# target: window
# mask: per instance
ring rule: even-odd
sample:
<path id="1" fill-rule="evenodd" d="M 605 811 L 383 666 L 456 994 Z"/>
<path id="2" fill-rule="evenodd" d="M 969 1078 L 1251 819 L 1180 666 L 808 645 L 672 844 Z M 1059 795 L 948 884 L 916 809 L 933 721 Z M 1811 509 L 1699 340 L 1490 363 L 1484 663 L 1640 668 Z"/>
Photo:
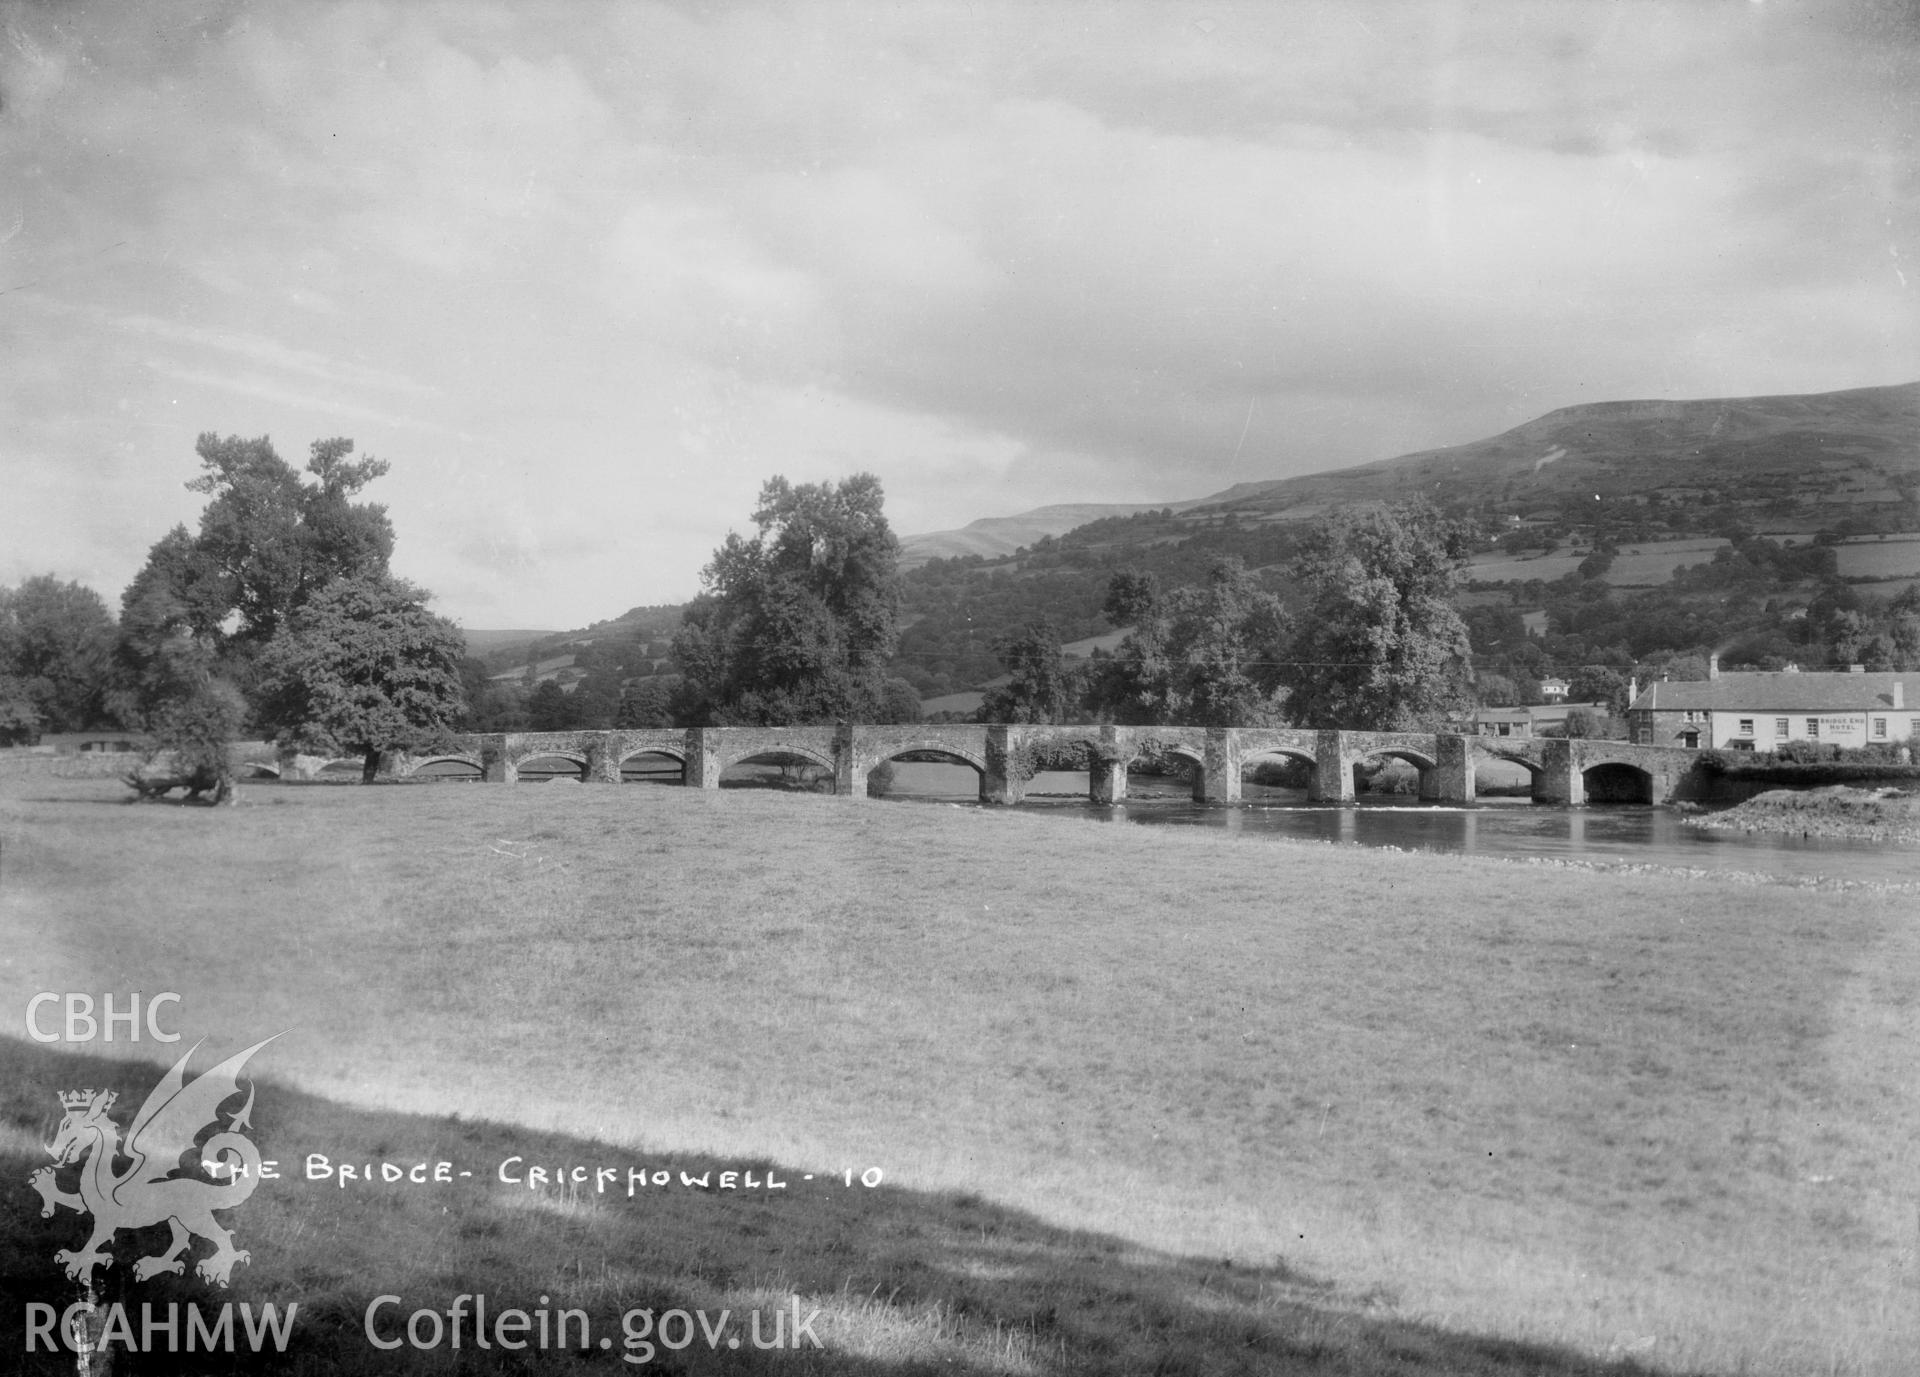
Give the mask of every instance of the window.
<path id="1" fill-rule="evenodd" d="M 1808 717 L 1807 722 L 1807 737 L 1810 741 L 1819 739 L 1820 733 L 1819 718 Z"/>
<path id="2" fill-rule="evenodd" d="M 1887 719 L 1883 717 L 1876 717 L 1873 721 L 1873 735 L 1875 739 L 1883 740 L 1887 738 L 1888 732 L 1888 726 Z"/>
<path id="3" fill-rule="evenodd" d="M 1782 717 L 1775 720 L 1775 738 L 1779 740 L 1785 740 L 1789 738 L 1790 730 L 1789 718 Z"/>
<path id="4" fill-rule="evenodd" d="M 1698 748 L 1699 733 L 1695 730 L 1686 730 L 1681 733 L 1681 743 L 1683 747 L 1690 749 Z"/>
<path id="5" fill-rule="evenodd" d="M 1753 737 L 1755 730 L 1755 724 L 1754 719 L 1740 719 L 1738 729 L 1740 735 L 1747 737 Z"/>

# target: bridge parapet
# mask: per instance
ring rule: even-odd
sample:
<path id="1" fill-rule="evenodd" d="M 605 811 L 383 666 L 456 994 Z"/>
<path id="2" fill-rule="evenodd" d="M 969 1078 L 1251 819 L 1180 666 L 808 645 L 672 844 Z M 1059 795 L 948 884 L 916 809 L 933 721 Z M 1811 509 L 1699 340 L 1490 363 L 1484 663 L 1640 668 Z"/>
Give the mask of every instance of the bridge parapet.
<path id="1" fill-rule="evenodd" d="M 1068 744 L 1084 746 L 1089 763 L 1088 797 L 1100 803 L 1120 803 L 1127 795 L 1127 767 L 1145 756 L 1178 757 L 1193 763 L 1195 800 L 1225 803 L 1240 799 L 1242 768 L 1262 756 L 1283 755 L 1313 762 L 1312 800 L 1349 803 L 1354 795 L 1354 765 L 1369 756 L 1394 755 L 1419 767 L 1423 799 L 1467 802 L 1475 799 L 1477 762 L 1490 758 L 1515 761 L 1532 772 L 1534 801 L 1577 806 L 1588 798 L 1591 772 L 1611 766 L 1628 767 L 1648 781 L 1644 792 L 1655 803 L 1686 796 L 1699 752 L 1597 739 L 1490 739 L 1447 734 L 1326 731 L 1269 727 L 1240 728 L 940 724 L 709 728 L 466 735 L 418 757 L 388 752 L 381 774 L 401 778 L 432 760 L 453 759 L 476 765 L 491 782 L 512 782 L 525 762 L 544 755 L 574 761 L 588 781 L 618 782 L 624 760 L 652 752 L 682 761 L 689 787 L 716 788 L 725 769 L 753 756 L 778 755 L 812 762 L 833 772 L 837 792 L 864 796 L 868 773 L 883 761 L 914 751 L 939 753 L 978 771 L 982 801 L 1009 804 L 1023 799 L 1039 747 Z M 283 778 L 300 773 L 290 757 L 282 760 Z"/>

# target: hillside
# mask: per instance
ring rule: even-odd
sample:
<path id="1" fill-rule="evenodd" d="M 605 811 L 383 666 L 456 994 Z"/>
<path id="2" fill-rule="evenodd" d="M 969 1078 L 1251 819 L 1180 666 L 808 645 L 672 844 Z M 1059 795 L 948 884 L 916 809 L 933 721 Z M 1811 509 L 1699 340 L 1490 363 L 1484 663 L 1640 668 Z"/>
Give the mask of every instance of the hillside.
<path id="1" fill-rule="evenodd" d="M 951 558 L 977 555 L 990 558 L 1008 555 L 1047 536 L 1058 536 L 1083 525 L 1105 518 L 1130 516 L 1138 512 L 1163 509 L 1149 504 L 1083 504 L 1054 504 L 1012 516 L 981 518 L 960 529 L 901 537 L 901 567 L 914 569 L 935 558 Z M 1222 493 L 1214 498 L 1192 499 L 1170 505 L 1177 512 L 1226 496 Z"/>
<path id="2" fill-rule="evenodd" d="M 1807 611 L 1827 620 L 1848 608 L 1846 587 L 1884 598 L 1920 573 L 1920 428 L 1920 383 L 1805 396 L 1598 403 L 1564 408 L 1485 440 L 1320 474 L 1239 485 L 1211 496 L 1152 506 L 1071 503 L 973 523 L 959 530 L 906 537 L 902 644 L 893 670 L 929 699 L 975 690 L 1005 670 L 991 650 L 1001 633 L 1044 617 L 1068 643 L 1114 638 L 1099 609 L 1115 569 L 1153 572 L 1166 587 L 1197 581 L 1223 555 L 1268 571 L 1276 587 L 1300 523 L 1340 503 L 1428 498 L 1484 533 L 1460 603 L 1471 611 L 1477 663 L 1510 677 L 1729 649 L 1751 660 L 1819 660 L 1828 650 Z M 621 682 L 671 670 L 665 658 L 680 609 L 651 606 L 597 626 L 487 653 L 492 673 L 551 678 L 570 691 L 596 677 L 600 696 L 618 698 Z M 1596 547 L 1615 552 L 1597 578 L 1577 572 Z"/>
<path id="3" fill-rule="evenodd" d="M 1333 503 L 1426 497 L 1442 505 L 1518 512 L 1525 507 L 1560 510 L 1568 498 L 1625 500 L 1654 508 L 1672 503 L 1695 510 L 1731 504 L 1764 511 L 1766 518 L 1817 530 L 1898 503 L 1912 504 L 1920 484 L 1920 383 L 1812 395 L 1688 401 L 1618 401 L 1565 407 L 1489 439 L 1410 454 L 1364 466 L 1261 484 L 1243 484 L 1196 510 L 1304 518 Z"/>

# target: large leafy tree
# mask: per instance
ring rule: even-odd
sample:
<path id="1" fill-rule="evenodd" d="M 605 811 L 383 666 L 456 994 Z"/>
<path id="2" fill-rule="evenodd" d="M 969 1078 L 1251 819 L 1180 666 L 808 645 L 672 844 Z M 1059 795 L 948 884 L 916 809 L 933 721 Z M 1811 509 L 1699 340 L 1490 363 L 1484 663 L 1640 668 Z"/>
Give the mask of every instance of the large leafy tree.
<path id="1" fill-rule="evenodd" d="M 113 714 L 128 727 L 150 728 L 157 716 L 217 678 L 223 638 L 221 622 L 229 613 L 219 579 L 184 526 L 177 526 L 151 548 L 148 560 L 122 595 L 119 629 L 113 652 L 113 686 L 109 696 Z"/>
<path id="2" fill-rule="evenodd" d="M 147 561 L 123 595 L 113 697 L 116 715 L 129 725 L 146 726 L 171 705 L 216 681 L 251 684 L 251 660 L 302 604 L 337 578 L 385 577 L 393 545 L 393 530 L 382 506 L 353 501 L 364 485 L 388 471 L 387 462 L 370 457 L 353 460 L 353 441 L 341 437 L 314 442 L 304 476 L 276 454 L 270 441 L 204 433 L 196 444 L 203 472 L 186 486 L 209 497 L 195 534 L 177 526 L 151 548 Z"/>
<path id="3" fill-rule="evenodd" d="M 1162 593 L 1150 575 L 1123 574 L 1111 582 L 1105 611 L 1112 622 L 1134 626 L 1113 657 L 1099 665 L 1091 692 L 1095 706 L 1125 724 L 1175 723 L 1205 726 L 1268 725 L 1279 720 L 1284 700 L 1280 662 L 1290 622 L 1283 605 L 1238 558 L 1216 562 L 1202 584 Z"/>
<path id="4" fill-rule="evenodd" d="M 675 707 L 676 718 L 691 723 L 779 725 L 879 718 L 885 711 L 886 669 L 896 646 L 899 593 L 898 544 L 885 519 L 881 483 L 870 474 L 858 474 L 837 484 L 791 484 L 779 476 L 764 484 L 753 517 L 757 533 L 750 539 L 731 532 L 702 574 L 703 592 L 688 608 L 673 650 L 683 676 Z"/>
<path id="5" fill-rule="evenodd" d="M 1008 682 L 988 689 L 977 715 L 982 722 L 1027 723 L 1060 723 L 1070 720 L 1078 709 L 1084 685 L 1076 668 L 1066 663 L 1057 631 L 1051 621 L 1043 618 L 997 637 L 992 648 L 1009 673 Z"/>
<path id="6" fill-rule="evenodd" d="M 393 530 L 382 506 L 351 501 L 367 483 L 389 471 L 387 462 L 370 457 L 352 461 L 353 441 L 341 437 L 313 442 L 306 470 L 310 483 L 275 453 L 268 437 L 249 439 L 204 433 L 196 444 L 204 472 L 186 486 L 211 498 L 202 514 L 195 550 L 216 580 L 226 606 L 240 615 L 235 638 L 256 643 L 268 642 L 295 608 L 337 578 L 385 575 L 393 546 Z"/>
<path id="7" fill-rule="evenodd" d="M 254 659 L 308 600 L 338 579 L 385 578 L 393 545 L 393 530 L 382 506 L 354 501 L 364 485 L 388 471 L 386 462 L 370 457 L 354 460 L 352 440 L 337 437 L 313 443 L 304 476 L 278 456 L 268 438 L 221 437 L 209 431 L 196 444 L 203 472 L 186 486 L 209 497 L 195 534 L 178 525 L 151 548 L 146 563 L 123 594 L 111 697 L 114 715 L 127 725 L 150 730 L 186 718 L 211 721 L 233 687 L 251 690 L 255 677 Z"/>
<path id="8" fill-rule="evenodd" d="M 1337 510 L 1318 520 L 1306 536 L 1291 568 L 1307 604 L 1287 659 L 1288 713 L 1299 724 L 1320 728 L 1400 730 L 1428 727 L 1471 704 L 1470 653 L 1467 630 L 1449 597 L 1470 552 L 1470 533 L 1424 502 L 1395 507 L 1365 506 Z"/>
<path id="9" fill-rule="evenodd" d="M 294 610 L 260 657 L 256 713 L 282 744 L 317 752 L 363 756 L 363 779 L 372 780 L 385 752 L 421 747 L 455 728 L 465 710 L 461 676 L 465 640 L 456 625 L 426 610 L 424 593 L 388 576 L 336 579 Z"/>
<path id="10" fill-rule="evenodd" d="M 15 589 L 0 588 L 0 677 L 13 681 L 7 695 L 12 703 L 28 705 L 44 731 L 75 731 L 92 725 L 102 717 L 115 632 L 114 619 L 100 596 L 82 585 L 46 575 L 26 579 Z"/>

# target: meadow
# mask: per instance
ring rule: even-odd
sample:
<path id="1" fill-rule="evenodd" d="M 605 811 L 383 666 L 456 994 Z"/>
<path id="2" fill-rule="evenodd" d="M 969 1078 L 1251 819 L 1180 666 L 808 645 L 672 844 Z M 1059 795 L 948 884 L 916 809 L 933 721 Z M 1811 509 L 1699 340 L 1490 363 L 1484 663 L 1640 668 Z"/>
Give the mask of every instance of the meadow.
<path id="1" fill-rule="evenodd" d="M 54 1091 L 114 1080 L 127 1112 L 175 1054 L 205 1036 L 195 1067 L 284 1029 L 258 1058 L 260 1135 L 270 1157 L 471 1162 L 477 1179 L 450 1191 L 270 1181 L 228 1220 L 251 1252 L 232 1294 L 301 1301 L 314 1326 L 287 1371 L 451 1371 L 449 1354 L 369 1354 L 359 1335 L 361 1309 L 380 1291 L 441 1308 L 459 1291 L 551 1296 L 605 1317 L 631 1305 L 744 1306 L 796 1296 L 826 1312 L 824 1354 L 662 1353 L 663 1370 L 1600 1374 L 1906 1374 L 1914 1365 L 1920 1092 L 1913 1077 L 1920 952 L 1912 895 L 1357 850 L 1011 813 L 764 792 L 572 785 L 248 786 L 235 809 L 127 804 L 112 780 L 0 781 L 0 1005 L 9 1010 L 1 1171 L 24 1177 L 58 1115 Z M 30 1043 L 20 1014 L 37 991 L 179 991 L 179 1046 Z M 786 1196 L 671 1189 L 633 1201 L 523 1183 L 532 1162 L 769 1169 L 796 1185 Z M 63 1286 L 49 1255 L 79 1234 L 71 1214 L 43 1222 L 24 1187 L 0 1227 L 0 1349 L 27 1299 L 53 1299 Z M 495 1177 L 506 1156 L 523 1157 L 520 1183 Z"/>

